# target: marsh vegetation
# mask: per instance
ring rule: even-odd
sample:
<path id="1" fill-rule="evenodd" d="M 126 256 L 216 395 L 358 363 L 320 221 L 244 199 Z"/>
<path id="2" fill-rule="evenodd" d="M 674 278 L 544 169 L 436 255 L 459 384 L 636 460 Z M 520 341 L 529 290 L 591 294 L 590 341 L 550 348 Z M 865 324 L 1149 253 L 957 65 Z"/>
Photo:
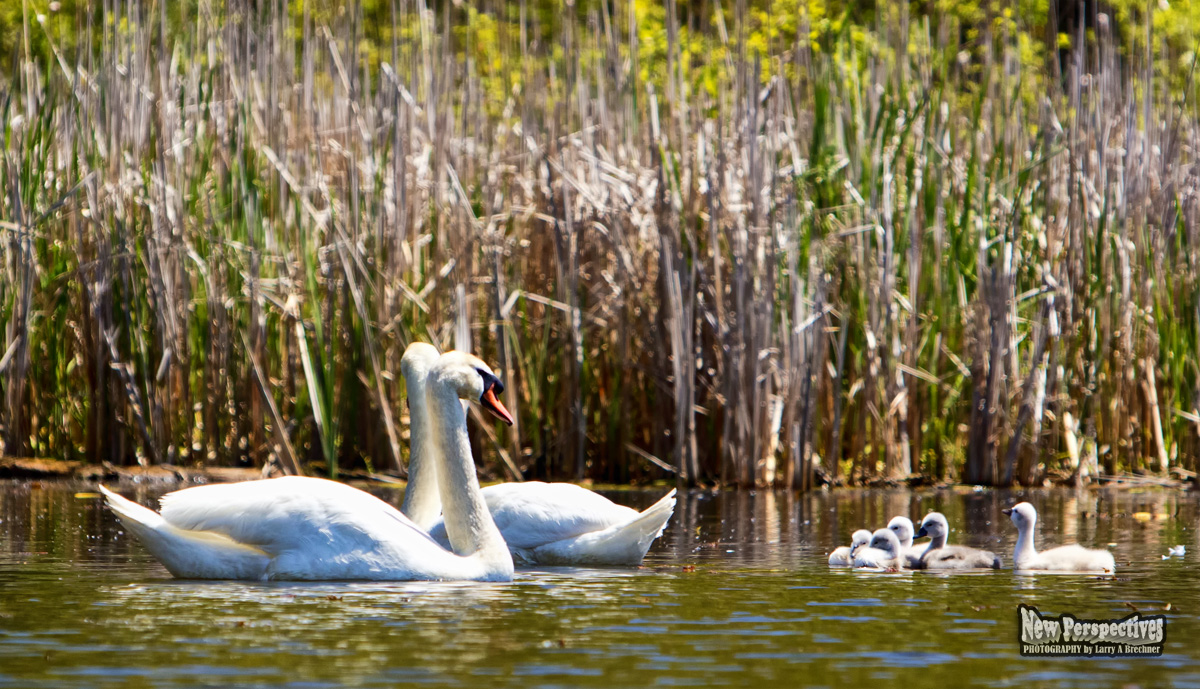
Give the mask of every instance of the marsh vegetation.
<path id="1" fill-rule="evenodd" d="M 0 167 L 0 371 L 3 453 L 123 462 L 315 464 L 399 472 L 405 452 L 400 354 L 416 338 L 475 352 L 502 371 L 516 425 L 478 430 L 484 468 L 495 475 L 641 482 L 658 479 L 809 487 L 815 482 L 928 475 L 991 484 L 1193 466 L 1200 447 L 1197 125 L 1189 14 L 1169 7 L 1089 4 L 1070 24 L 1045 7 L 842 6 L 784 2 L 418 2 L 395 0 L 341 12 L 319 3 L 69 3 L 55 11 L 24 1 L 0 98 L 4 158 Z"/>

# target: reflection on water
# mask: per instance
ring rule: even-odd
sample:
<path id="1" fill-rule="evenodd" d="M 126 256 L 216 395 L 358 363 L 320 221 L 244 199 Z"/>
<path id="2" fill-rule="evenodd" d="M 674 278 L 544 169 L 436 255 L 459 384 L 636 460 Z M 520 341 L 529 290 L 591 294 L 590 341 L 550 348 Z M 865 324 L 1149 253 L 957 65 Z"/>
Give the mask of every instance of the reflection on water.
<path id="1" fill-rule="evenodd" d="M 174 580 L 120 529 L 98 500 L 75 497 L 80 487 L 25 484 L 0 484 L 0 687 L 181 686 L 454 686 L 591 687 L 799 685 L 1014 686 L 1200 685 L 1200 576 L 1196 572 L 1198 503 L 1192 495 L 1167 492 L 852 491 L 804 495 L 776 492 L 695 493 L 681 496 L 675 518 L 640 570 L 521 569 L 512 584 L 191 582 Z M 1039 507 L 1039 548 L 1076 540 L 1092 547 L 1114 543 L 1119 569 L 1116 579 L 1083 575 L 1017 576 L 1010 572 L 882 574 L 828 569 L 824 555 L 860 527 L 878 528 L 899 513 L 918 519 L 930 510 L 942 511 L 952 525 L 951 542 L 993 549 L 1010 565 L 1015 530 L 999 510 L 1025 499 Z M 1151 614 L 1169 604 L 1166 655 L 1157 659 L 1023 659 L 1016 650 L 1017 604 L 1024 602 L 1047 612 L 1118 618 L 1136 608 Z M 618 502 L 648 507 L 662 491 L 616 493 Z M 1170 545 L 1189 545 L 1185 558 L 1161 559 Z M 398 504 L 400 494 L 380 493 Z"/>

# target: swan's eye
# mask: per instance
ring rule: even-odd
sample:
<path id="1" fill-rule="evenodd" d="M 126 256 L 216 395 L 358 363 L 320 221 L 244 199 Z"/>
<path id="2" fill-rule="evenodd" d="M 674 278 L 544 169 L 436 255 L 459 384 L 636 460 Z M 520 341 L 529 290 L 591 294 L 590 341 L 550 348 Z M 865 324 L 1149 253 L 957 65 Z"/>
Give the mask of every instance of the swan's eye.
<path id="1" fill-rule="evenodd" d="M 505 388 L 502 382 L 493 374 L 485 370 L 476 368 L 476 370 L 483 380 L 483 389 L 486 394 L 489 390 L 498 395 L 503 394 Z"/>

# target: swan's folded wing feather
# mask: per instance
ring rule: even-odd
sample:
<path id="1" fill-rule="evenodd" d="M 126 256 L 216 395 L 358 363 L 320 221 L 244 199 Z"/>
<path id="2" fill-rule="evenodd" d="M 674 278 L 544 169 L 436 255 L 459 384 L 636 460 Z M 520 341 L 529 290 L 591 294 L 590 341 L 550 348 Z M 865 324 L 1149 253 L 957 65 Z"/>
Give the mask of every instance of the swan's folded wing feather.
<path id="1" fill-rule="evenodd" d="M 928 551 L 922 558 L 922 564 L 927 569 L 970 569 L 999 568 L 1002 561 L 992 552 L 965 546 L 947 545 L 941 548 Z"/>
<path id="2" fill-rule="evenodd" d="M 483 493 L 490 512 L 510 548 L 532 548 L 593 532 L 631 521 L 637 517 L 638 511 L 619 505 L 594 492 L 573 484 L 559 483 L 526 482 L 500 484 L 484 488 Z"/>
<path id="3" fill-rule="evenodd" d="M 305 549 L 310 551 L 335 544 L 340 553 L 371 549 L 380 542 L 408 541 L 414 535 L 427 539 L 427 535 L 392 506 L 365 492 L 343 484 L 316 478 L 288 477 L 261 481 L 200 486 L 168 494 L 161 499 L 161 515 L 169 523 L 177 528 L 221 533 L 241 543 L 253 545 L 273 554 L 289 550 Z"/>

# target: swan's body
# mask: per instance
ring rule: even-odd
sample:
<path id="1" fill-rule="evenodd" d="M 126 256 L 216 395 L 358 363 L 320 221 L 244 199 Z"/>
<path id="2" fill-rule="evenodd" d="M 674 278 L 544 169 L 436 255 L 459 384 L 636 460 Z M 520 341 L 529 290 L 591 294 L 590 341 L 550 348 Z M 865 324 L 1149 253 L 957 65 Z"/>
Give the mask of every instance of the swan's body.
<path id="1" fill-rule="evenodd" d="M 869 544 L 872 536 L 871 532 L 865 529 L 858 529 L 852 535 L 852 541 L 850 546 L 842 546 L 835 548 L 829 557 L 828 562 L 829 566 L 842 567 L 848 567 L 854 565 L 854 557 L 859 549 Z"/>
<path id="2" fill-rule="evenodd" d="M 1037 519 L 1036 510 L 1030 503 L 1024 502 L 1004 511 L 1018 528 L 1018 538 L 1014 554 L 1014 569 L 1020 570 L 1074 571 L 1115 573 L 1115 560 L 1112 554 L 1105 550 L 1090 549 L 1077 545 L 1067 545 L 1040 552 L 1036 551 L 1033 544 L 1033 532 Z"/>
<path id="3" fill-rule="evenodd" d="M 454 552 L 442 547 L 400 511 L 369 494 L 340 483 L 313 478 L 295 477 L 190 488 L 164 496 L 159 514 L 102 488 L 110 505 L 124 524 L 171 573 L 179 578 L 329 580 L 333 579 L 510 581 L 514 570 L 510 554 L 486 509 L 476 478 L 460 399 L 480 399 L 486 408 L 503 410 L 493 393 L 503 389 L 480 360 L 453 351 L 442 356 L 429 370 L 427 397 L 430 408 L 440 410 L 431 423 L 432 456 L 439 460 L 440 491 Z"/>
<path id="4" fill-rule="evenodd" d="M 931 540 L 921 557 L 921 568 L 945 570 L 950 569 L 976 569 L 989 568 L 998 569 L 1002 567 L 1002 559 L 989 551 L 962 546 L 946 545 L 949 529 L 947 520 L 941 513 L 933 512 L 925 517 L 916 537 L 930 536 Z"/>
<path id="5" fill-rule="evenodd" d="M 569 483 L 530 482 L 494 484 L 481 490 L 487 506 L 515 561 L 524 565 L 560 565 L 635 566 L 641 563 L 652 542 L 661 534 L 673 512 L 676 502 L 674 489 L 642 513 L 618 504 L 588 489 Z M 439 542 L 447 542 L 444 524 L 439 521 L 430 529 L 430 535 Z"/>
<path id="6" fill-rule="evenodd" d="M 617 504 L 598 494 L 574 484 L 526 482 L 501 484 L 481 489 L 487 508 L 515 560 L 524 565 L 586 565 L 635 566 L 641 563 L 651 543 L 661 534 L 672 514 L 676 503 L 674 490 L 642 512 Z M 430 345 L 413 344 L 406 350 L 402 363 L 409 386 L 411 447 L 408 484 L 402 509 L 416 524 L 427 530 L 438 543 L 448 546 L 447 529 L 440 516 L 441 509 L 436 464 L 424 456 L 433 448 L 426 440 L 435 410 L 419 408 L 421 377 L 418 373 L 437 358 L 436 350 Z"/>
<path id="7" fill-rule="evenodd" d="M 894 570 L 904 569 L 905 560 L 901 555 L 901 544 L 895 533 L 887 528 L 883 528 L 874 532 L 868 547 L 862 549 L 856 554 L 854 563 L 855 567 Z"/>
<path id="8" fill-rule="evenodd" d="M 337 482 L 307 477 L 287 477 L 257 481 L 199 486 L 164 495 L 160 514 L 102 488 L 110 506 L 144 546 L 178 578 L 196 579 L 348 580 L 353 579 L 387 580 L 484 578 L 483 572 L 439 545 L 395 508 L 365 492 Z"/>
<path id="9" fill-rule="evenodd" d="M 913 546 L 914 532 L 913 522 L 908 517 L 897 516 L 890 521 L 887 528 L 896 535 L 899 543 L 899 555 L 903 558 L 905 567 L 911 569 L 921 569 L 921 558 L 926 548 Z"/>

